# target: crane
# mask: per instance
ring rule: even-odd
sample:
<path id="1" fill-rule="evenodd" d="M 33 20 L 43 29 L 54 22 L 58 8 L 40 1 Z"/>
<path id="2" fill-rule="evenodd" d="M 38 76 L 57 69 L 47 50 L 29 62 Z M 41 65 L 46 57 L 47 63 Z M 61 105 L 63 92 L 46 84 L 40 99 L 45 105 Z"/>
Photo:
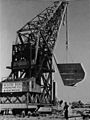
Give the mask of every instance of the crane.
<path id="1" fill-rule="evenodd" d="M 2 109 L 13 109 L 14 112 L 18 110 L 25 109 L 30 109 L 32 105 L 41 106 L 48 105 L 52 105 L 53 100 L 55 103 L 55 97 L 54 92 L 52 93 L 53 90 L 55 86 L 53 82 L 52 75 L 55 72 L 53 68 L 52 57 L 54 56 L 53 53 L 58 34 L 59 29 L 60 30 L 64 20 L 68 3 L 67 1 L 54 1 L 52 5 L 48 7 L 35 17 L 24 25 L 22 28 L 17 31 L 17 35 L 16 40 L 14 45 L 12 45 L 12 57 L 11 66 L 7 66 L 8 69 L 11 69 L 11 72 L 9 76 L 0 83 L 1 88 L 2 88 L 0 92 L 0 105 Z"/>

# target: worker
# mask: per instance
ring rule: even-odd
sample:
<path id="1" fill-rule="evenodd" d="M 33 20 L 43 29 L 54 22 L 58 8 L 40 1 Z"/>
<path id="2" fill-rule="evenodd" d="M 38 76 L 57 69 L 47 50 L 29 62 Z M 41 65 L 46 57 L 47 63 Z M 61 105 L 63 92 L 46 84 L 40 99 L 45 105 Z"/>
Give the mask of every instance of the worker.
<path id="1" fill-rule="evenodd" d="M 32 114 L 29 110 L 28 112 L 28 116 L 29 118 Z"/>
<path id="2" fill-rule="evenodd" d="M 68 120 L 68 110 L 69 104 L 68 106 L 67 102 L 65 102 L 64 109 L 64 116 L 66 120 Z"/>
<path id="3" fill-rule="evenodd" d="M 25 111 L 23 109 L 22 113 L 22 117 L 25 117 Z"/>

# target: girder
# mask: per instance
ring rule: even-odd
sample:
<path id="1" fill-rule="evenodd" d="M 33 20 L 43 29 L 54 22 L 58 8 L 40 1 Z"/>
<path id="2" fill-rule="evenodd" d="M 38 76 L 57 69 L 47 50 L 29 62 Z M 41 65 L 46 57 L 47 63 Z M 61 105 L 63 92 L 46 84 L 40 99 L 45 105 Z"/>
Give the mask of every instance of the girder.
<path id="1" fill-rule="evenodd" d="M 14 94 L 8 93 L 4 93 L 2 94 L 1 92 L 0 97 L 0 104 L 15 104 L 19 103 L 22 104 L 26 104 L 27 102 L 27 92 L 23 92 L 25 93 L 12 93 Z M 28 104 L 45 104 L 45 103 L 49 104 L 50 102 L 48 98 L 49 96 L 48 97 L 43 95 L 44 94 L 39 93 L 35 92 L 37 93 L 33 92 L 29 92 L 28 97 L 29 97 L 28 102 Z"/>

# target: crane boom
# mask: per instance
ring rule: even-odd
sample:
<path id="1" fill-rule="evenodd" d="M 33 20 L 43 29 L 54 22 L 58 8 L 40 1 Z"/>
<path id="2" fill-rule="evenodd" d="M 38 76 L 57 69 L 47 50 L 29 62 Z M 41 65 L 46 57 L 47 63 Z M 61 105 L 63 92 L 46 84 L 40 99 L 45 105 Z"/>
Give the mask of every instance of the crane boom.
<path id="1" fill-rule="evenodd" d="M 48 46 L 52 51 L 53 49 L 56 41 L 59 28 L 61 28 L 62 23 L 65 13 L 67 5 L 67 2 L 63 1 L 65 2 L 55 1 L 54 4 L 53 4 L 47 8 L 39 14 L 29 22 L 25 25 L 19 30 L 17 32 L 19 40 L 20 43 L 23 44 L 21 43 L 26 43 L 30 42 L 32 45 L 36 46 L 38 38 L 38 33 L 41 32 L 42 32 L 43 36 L 44 37 L 46 42 L 47 42 Z M 39 47 L 42 48 L 44 43 L 44 41 L 40 34 L 39 35 Z"/>

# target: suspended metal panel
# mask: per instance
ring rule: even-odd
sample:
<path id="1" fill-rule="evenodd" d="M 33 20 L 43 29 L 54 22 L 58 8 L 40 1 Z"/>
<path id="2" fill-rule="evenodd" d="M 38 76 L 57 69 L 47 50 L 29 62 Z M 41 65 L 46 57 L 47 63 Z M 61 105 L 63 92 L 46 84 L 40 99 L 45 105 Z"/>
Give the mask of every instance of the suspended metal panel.
<path id="1" fill-rule="evenodd" d="M 64 85 L 69 86 L 73 86 L 77 83 L 83 80 L 85 75 L 85 73 L 80 63 L 67 63 L 65 64 L 57 64 L 58 68 L 59 71 L 64 84 Z"/>

